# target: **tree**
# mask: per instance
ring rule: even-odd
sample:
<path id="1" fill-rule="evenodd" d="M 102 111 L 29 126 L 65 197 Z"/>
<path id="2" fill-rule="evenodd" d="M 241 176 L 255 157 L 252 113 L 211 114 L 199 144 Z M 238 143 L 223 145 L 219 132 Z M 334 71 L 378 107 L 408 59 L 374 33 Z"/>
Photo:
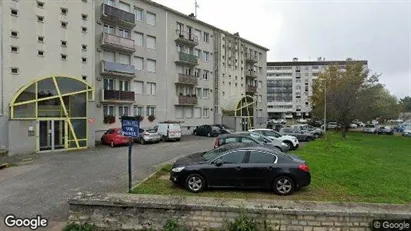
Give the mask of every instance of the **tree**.
<path id="1" fill-rule="evenodd" d="M 377 95 L 378 90 L 381 86 L 378 85 L 378 75 L 370 75 L 369 70 L 364 70 L 362 62 L 355 61 L 348 59 L 345 66 L 345 71 L 341 71 L 337 64 L 331 65 L 322 73 L 318 77 L 313 86 L 313 93 L 311 100 L 313 107 L 313 115 L 321 117 L 323 110 L 324 112 L 325 98 L 326 100 L 327 120 L 332 120 L 341 124 L 343 138 L 346 138 L 346 133 L 353 120 L 358 118 L 358 115 L 362 113 L 367 113 L 361 108 L 365 106 L 375 108 L 373 101 L 375 98 L 373 94 Z"/>
<path id="2" fill-rule="evenodd" d="M 402 99 L 400 99 L 400 104 L 402 105 L 404 113 L 405 112 L 411 112 L 411 97 L 407 96 Z"/>

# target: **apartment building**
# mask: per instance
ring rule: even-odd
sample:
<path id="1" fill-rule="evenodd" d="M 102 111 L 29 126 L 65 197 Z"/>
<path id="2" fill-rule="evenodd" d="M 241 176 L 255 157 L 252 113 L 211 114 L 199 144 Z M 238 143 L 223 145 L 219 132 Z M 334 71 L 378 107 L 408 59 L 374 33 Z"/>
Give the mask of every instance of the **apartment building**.
<path id="1" fill-rule="evenodd" d="M 267 110 L 269 118 L 284 118 L 288 119 L 297 118 L 310 118 L 311 116 L 312 106 L 310 102 L 310 96 L 312 96 L 312 86 L 318 75 L 322 71 L 329 65 L 339 65 L 341 70 L 344 70 L 346 62 L 345 60 L 335 61 L 327 61 L 323 58 L 319 57 L 316 61 L 298 61 L 298 58 L 294 58 L 293 61 L 269 62 L 267 64 Z M 368 62 L 365 60 L 357 61 L 363 63 L 364 69 L 368 68 Z"/>
<path id="2" fill-rule="evenodd" d="M 65 150 L 92 147 L 106 129 L 121 126 L 120 116 L 141 116 L 141 127 L 151 127 L 162 121 L 180 121 L 184 134 L 191 134 L 195 127 L 202 124 L 211 124 L 226 121 L 239 130 L 264 125 L 266 116 L 265 98 L 266 90 L 266 53 L 268 49 L 196 19 L 193 15 L 186 15 L 149 0 L 124 0 L 32 1 L 13 0 L 1 2 L 2 14 L 2 76 L 2 98 L 0 124 L 7 127 L 7 131 L 1 131 L 0 144 L 14 153 L 19 152 Z M 28 137 L 23 146 L 15 137 Z"/>

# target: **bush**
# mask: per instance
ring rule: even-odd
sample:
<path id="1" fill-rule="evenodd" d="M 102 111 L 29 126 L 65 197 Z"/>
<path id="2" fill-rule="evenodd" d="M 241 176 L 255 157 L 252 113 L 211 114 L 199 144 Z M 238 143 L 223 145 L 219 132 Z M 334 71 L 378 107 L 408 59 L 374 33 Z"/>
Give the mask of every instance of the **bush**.
<path id="1" fill-rule="evenodd" d="M 179 224 L 178 223 L 176 220 L 172 219 L 168 219 L 163 227 L 163 231 L 189 231 L 189 229 Z"/>
<path id="2" fill-rule="evenodd" d="M 156 118 L 153 114 L 149 116 L 148 115 L 148 120 L 151 122 L 155 120 Z"/>
<path id="3" fill-rule="evenodd" d="M 77 224 L 73 223 L 66 225 L 63 229 L 63 231 L 96 231 L 97 229 L 95 225 L 93 224 L 86 224 L 88 223 L 82 224 Z"/>
<path id="4" fill-rule="evenodd" d="M 104 124 L 111 124 L 115 123 L 115 117 L 112 115 L 108 115 L 104 116 L 103 120 Z"/>
<path id="5" fill-rule="evenodd" d="M 253 219 L 249 217 L 244 214 L 243 214 L 238 217 L 232 222 L 228 222 L 227 227 L 228 231 L 257 231 L 257 222 Z"/>

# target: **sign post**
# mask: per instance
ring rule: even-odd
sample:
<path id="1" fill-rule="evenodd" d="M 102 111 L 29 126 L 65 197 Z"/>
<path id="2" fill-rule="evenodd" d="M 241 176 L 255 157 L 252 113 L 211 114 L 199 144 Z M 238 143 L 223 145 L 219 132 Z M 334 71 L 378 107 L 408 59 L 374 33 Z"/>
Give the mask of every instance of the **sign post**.
<path id="1" fill-rule="evenodd" d="M 128 192 L 131 192 L 132 186 L 132 160 L 131 162 L 132 150 L 133 142 L 134 138 L 138 138 L 139 135 L 140 121 L 138 118 L 134 117 L 126 116 L 121 117 L 122 129 L 124 136 L 130 137 L 129 138 L 128 159 Z"/>

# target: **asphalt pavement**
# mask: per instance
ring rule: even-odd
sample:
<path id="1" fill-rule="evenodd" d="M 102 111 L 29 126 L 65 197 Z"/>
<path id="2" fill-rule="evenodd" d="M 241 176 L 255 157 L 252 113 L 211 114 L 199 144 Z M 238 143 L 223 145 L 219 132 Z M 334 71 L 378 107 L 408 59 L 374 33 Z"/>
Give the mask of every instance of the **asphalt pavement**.
<path id="1" fill-rule="evenodd" d="M 128 183 L 127 179 L 127 153 L 128 147 L 111 148 L 107 146 L 98 146 L 95 148 L 83 151 L 69 152 L 42 153 L 30 163 L 23 165 L 0 170 L 0 225 L 7 214 L 13 214 L 21 218 L 39 215 L 55 222 L 66 221 L 68 217 L 68 207 L 67 200 L 80 192 L 126 192 Z M 133 165 L 133 184 L 136 184 L 152 174 L 156 168 L 165 162 L 169 162 L 179 156 L 213 148 L 214 138 L 186 136 L 179 142 L 164 142 L 157 144 L 140 145 L 136 143 L 133 147 L 132 161 Z"/>

